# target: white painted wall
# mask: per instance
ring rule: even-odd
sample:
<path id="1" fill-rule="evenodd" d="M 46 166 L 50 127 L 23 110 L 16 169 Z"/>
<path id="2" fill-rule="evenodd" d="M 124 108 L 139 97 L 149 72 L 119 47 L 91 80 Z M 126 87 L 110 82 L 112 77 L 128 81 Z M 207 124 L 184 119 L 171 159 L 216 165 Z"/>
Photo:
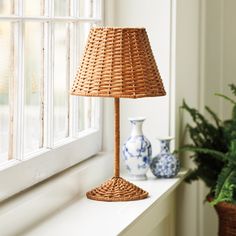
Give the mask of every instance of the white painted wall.
<path id="1" fill-rule="evenodd" d="M 200 17 L 199 13 L 200 9 L 200 1 L 192 0 L 177 0 L 176 17 L 176 131 L 177 135 L 176 140 L 176 147 L 182 145 L 186 139 L 185 134 L 185 125 L 188 119 L 181 111 L 179 108 L 181 106 L 183 99 L 186 99 L 189 105 L 199 107 L 200 102 L 199 97 L 199 89 L 201 85 L 200 74 L 200 41 L 199 43 Z M 200 236 L 199 215 L 200 208 L 198 202 L 199 191 L 197 182 L 191 185 L 184 184 L 179 188 L 177 196 L 177 236 Z M 192 165 L 191 161 L 186 158 L 182 158 L 182 164 L 187 167 L 191 167 Z"/>
<path id="2" fill-rule="evenodd" d="M 230 95 L 227 84 L 232 83 L 236 83 L 235 75 L 236 69 L 235 63 L 236 59 L 236 29 L 234 26 L 236 22 L 236 17 L 235 13 L 236 7 L 236 1 L 232 0 L 209 0 L 205 1 L 189 0 L 178 0 L 177 9 L 177 26 L 176 30 L 177 38 L 176 46 L 177 50 L 176 55 L 176 97 L 177 107 L 181 104 L 183 97 L 191 105 L 204 112 L 204 106 L 207 105 L 214 109 L 222 118 L 226 118 L 230 116 L 230 105 L 222 100 L 214 96 L 214 93 L 219 92 Z M 178 193 L 177 214 L 177 219 L 178 230 L 177 235 L 182 236 L 212 236 L 217 235 L 217 217 L 214 209 L 207 204 L 202 203 L 204 198 L 208 192 L 203 183 L 196 183 L 190 186 L 186 184 L 181 186 Z M 181 113 L 177 117 L 177 126 L 178 140 L 177 145 L 181 145 L 186 138 L 183 128 L 188 119 Z M 193 165 L 189 161 L 183 158 L 185 165 L 189 166 Z"/>
<path id="3" fill-rule="evenodd" d="M 227 84 L 236 83 L 236 48 L 235 44 L 236 40 L 236 30 L 235 26 L 236 22 L 236 1 L 232 0 L 210 0 L 206 1 L 205 10 L 205 51 L 204 86 L 204 100 L 205 104 L 213 108 L 219 114 L 221 118 L 225 119 L 231 117 L 231 109 L 232 107 L 228 102 L 214 96 L 214 92 L 218 92 L 226 94 L 232 97 Z M 207 205 L 205 205 L 202 216 L 204 220 L 203 231 L 203 236 L 216 235 L 217 229 L 216 225 L 217 223 L 217 217 L 215 211 Z M 207 191 L 204 187 L 205 193 Z"/>
<path id="4" fill-rule="evenodd" d="M 206 47 L 205 45 L 206 52 L 205 81 L 206 81 L 204 90 L 206 103 L 218 111 L 222 118 L 227 118 L 231 115 L 231 111 L 228 102 L 224 102 L 222 99 L 218 98 L 213 95 L 215 92 L 219 92 L 229 94 L 229 90 L 227 85 L 231 83 L 236 83 L 236 68 L 235 64 L 236 60 L 236 48 L 235 44 L 236 40 L 236 29 L 234 26 L 236 22 L 236 1 L 232 0 L 209 0 L 206 4 L 206 36 L 205 34 L 206 42 Z"/>

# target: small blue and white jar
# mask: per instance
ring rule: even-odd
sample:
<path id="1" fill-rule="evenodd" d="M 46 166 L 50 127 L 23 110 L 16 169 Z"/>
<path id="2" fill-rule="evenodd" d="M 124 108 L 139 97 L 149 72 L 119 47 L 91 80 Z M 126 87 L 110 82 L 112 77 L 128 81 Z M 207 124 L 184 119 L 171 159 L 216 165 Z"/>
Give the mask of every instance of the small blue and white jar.
<path id="1" fill-rule="evenodd" d="M 160 139 L 160 145 L 161 149 L 160 153 L 151 160 L 150 168 L 153 174 L 154 175 L 159 178 L 170 178 L 175 177 L 178 173 L 180 169 L 180 163 L 178 158 L 174 155 L 170 153 L 170 141 L 174 138 L 172 137 L 169 137 Z"/>
<path id="2" fill-rule="evenodd" d="M 147 178 L 146 174 L 149 168 L 151 159 L 152 151 L 151 144 L 149 140 L 143 135 L 142 126 L 145 120 L 144 116 L 139 118 L 129 118 L 130 123 L 131 121 L 132 127 L 131 135 L 128 139 L 124 144 L 123 147 L 123 155 L 125 162 L 126 167 L 129 173 L 131 179 L 136 180 L 144 180 Z"/>

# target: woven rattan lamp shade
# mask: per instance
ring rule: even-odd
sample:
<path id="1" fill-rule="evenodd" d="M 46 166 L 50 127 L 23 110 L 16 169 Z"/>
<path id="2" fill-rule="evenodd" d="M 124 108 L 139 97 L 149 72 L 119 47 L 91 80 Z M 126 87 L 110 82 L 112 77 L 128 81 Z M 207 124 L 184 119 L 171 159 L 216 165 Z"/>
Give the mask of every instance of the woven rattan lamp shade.
<path id="1" fill-rule="evenodd" d="M 84 55 L 71 91 L 73 95 L 123 98 L 134 98 L 160 96 L 166 95 L 162 82 L 150 45 L 146 31 L 144 28 L 92 28 L 90 31 L 87 44 Z"/>
<path id="2" fill-rule="evenodd" d="M 89 191 L 86 195 L 90 199 L 101 201 L 125 201 L 145 199 L 149 194 L 144 190 L 120 177 L 120 119 L 119 98 L 135 98 L 161 96 L 165 95 L 165 92 L 160 75 L 153 56 L 145 28 L 92 28 L 90 32 L 85 52 L 71 90 L 71 95 L 103 97 L 114 97 L 115 117 L 115 134 L 114 157 L 114 177 L 104 183 L 100 186 Z"/>

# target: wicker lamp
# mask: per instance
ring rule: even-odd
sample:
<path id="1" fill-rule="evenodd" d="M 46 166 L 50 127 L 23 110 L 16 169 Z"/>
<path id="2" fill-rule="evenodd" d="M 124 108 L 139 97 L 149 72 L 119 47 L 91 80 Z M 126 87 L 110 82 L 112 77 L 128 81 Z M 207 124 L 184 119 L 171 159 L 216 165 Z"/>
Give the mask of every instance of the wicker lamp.
<path id="1" fill-rule="evenodd" d="M 159 72 L 151 49 L 145 28 L 92 28 L 90 31 L 87 44 L 84 55 L 82 59 L 81 64 L 75 78 L 71 92 L 72 95 L 103 97 L 113 97 L 115 109 L 115 141 L 114 172 L 114 177 L 103 184 L 87 193 L 87 198 L 102 201 L 124 201 L 144 199 L 148 196 L 148 193 L 131 183 L 120 177 L 120 138 L 119 115 L 119 98 L 136 98 L 160 96 L 164 96 L 165 92 Z"/>

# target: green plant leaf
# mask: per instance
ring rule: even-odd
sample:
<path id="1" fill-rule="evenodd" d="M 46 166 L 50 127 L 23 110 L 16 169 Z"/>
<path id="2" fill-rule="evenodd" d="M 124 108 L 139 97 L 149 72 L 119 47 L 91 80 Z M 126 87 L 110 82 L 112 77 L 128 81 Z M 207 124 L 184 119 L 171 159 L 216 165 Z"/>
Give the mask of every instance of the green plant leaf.
<path id="1" fill-rule="evenodd" d="M 236 102 L 232 99 L 225 95 L 217 93 L 215 93 L 215 95 L 221 97 L 235 105 L 236 105 Z"/>
<path id="2" fill-rule="evenodd" d="M 178 152 L 189 151 L 197 153 L 208 154 L 209 154 L 213 156 L 217 159 L 221 161 L 227 161 L 227 158 L 226 154 L 221 152 L 206 148 L 203 148 L 190 145 L 186 145 L 184 146 L 180 148 L 179 148 Z"/>
<path id="3" fill-rule="evenodd" d="M 231 141 L 229 151 L 227 154 L 227 157 L 230 163 L 231 161 L 233 167 L 234 164 L 235 166 L 235 170 L 236 168 L 236 139 L 235 139 Z"/>
<path id="4" fill-rule="evenodd" d="M 233 121 L 236 121 L 236 105 L 235 105 L 232 110 L 232 117 Z"/>
<path id="5" fill-rule="evenodd" d="M 207 106 L 205 106 L 205 108 L 207 111 L 211 116 L 214 120 L 218 128 L 220 125 L 220 123 L 221 121 L 214 111 L 213 111 Z"/>
<path id="6" fill-rule="evenodd" d="M 219 175 L 217 182 L 217 184 L 215 190 L 215 199 L 209 204 L 214 205 L 220 202 L 226 201 L 227 202 L 232 202 L 233 200 L 233 196 L 235 187 L 236 179 L 236 172 L 234 168 L 231 167 L 233 166 L 227 165 L 228 166 L 224 167 Z"/>
<path id="7" fill-rule="evenodd" d="M 196 165 L 196 166 L 191 172 L 186 179 L 187 182 L 191 182 L 195 180 L 202 179 L 207 186 L 210 187 L 210 192 L 215 194 L 215 198 L 212 204 L 216 204 L 221 201 L 228 201 L 232 203 L 236 203 L 236 161 L 236 141 L 232 143 L 232 140 L 236 139 L 236 100 L 222 94 L 215 94 L 218 96 L 222 97 L 233 104 L 232 117 L 227 120 L 220 120 L 216 113 L 211 108 L 206 106 L 205 109 L 212 119 L 208 121 L 197 109 L 189 107 L 187 103 L 184 100 L 181 108 L 185 110 L 190 116 L 192 118 L 192 122 L 186 126 L 192 143 L 185 145 L 178 150 L 179 153 L 187 151 L 194 153 L 190 156 Z M 233 94 L 236 95 L 236 85 L 230 85 Z M 226 167 L 230 168 L 228 173 Z"/>
<path id="8" fill-rule="evenodd" d="M 232 84 L 229 84 L 229 86 L 233 94 L 236 96 L 236 85 Z"/>

